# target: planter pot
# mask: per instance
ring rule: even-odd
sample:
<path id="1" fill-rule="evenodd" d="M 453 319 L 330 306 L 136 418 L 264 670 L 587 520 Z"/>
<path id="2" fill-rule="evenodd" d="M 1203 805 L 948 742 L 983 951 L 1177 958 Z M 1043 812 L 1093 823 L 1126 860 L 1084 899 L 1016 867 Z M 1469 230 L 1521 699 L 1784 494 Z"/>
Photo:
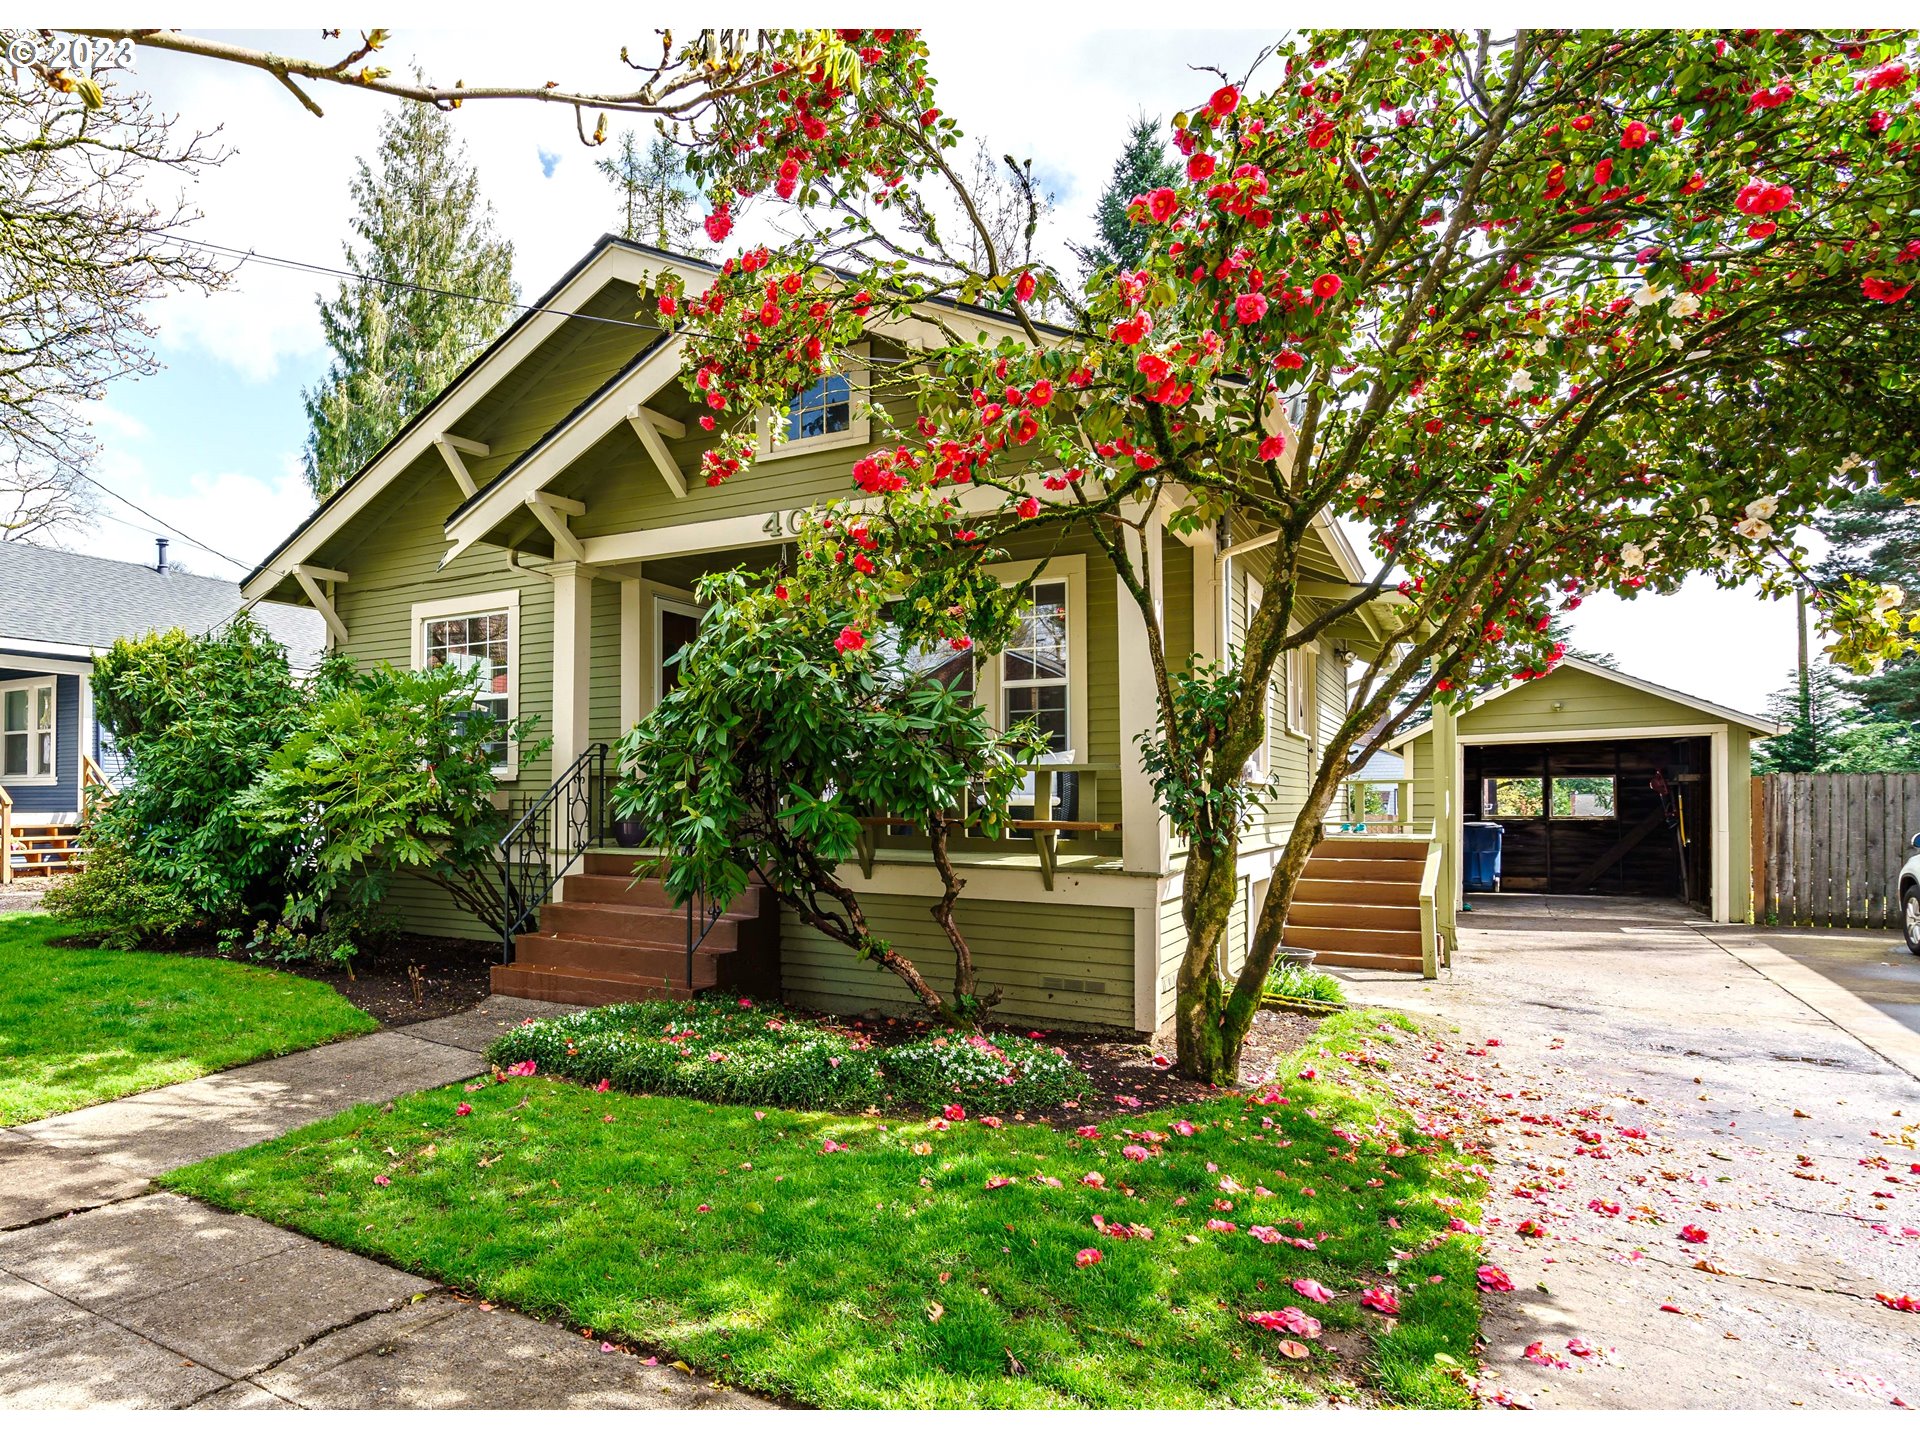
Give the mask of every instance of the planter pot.
<path id="1" fill-rule="evenodd" d="M 615 820 L 612 828 L 615 844 L 622 848 L 638 848 L 643 844 L 645 837 L 644 827 L 640 821 L 629 819 Z"/>

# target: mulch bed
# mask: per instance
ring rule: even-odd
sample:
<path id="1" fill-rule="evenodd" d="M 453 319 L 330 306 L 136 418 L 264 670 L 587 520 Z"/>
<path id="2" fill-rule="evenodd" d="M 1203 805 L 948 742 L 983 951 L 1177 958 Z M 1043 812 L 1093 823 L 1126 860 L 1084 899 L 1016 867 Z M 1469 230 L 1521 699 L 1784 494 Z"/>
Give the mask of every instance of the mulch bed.
<path id="1" fill-rule="evenodd" d="M 490 995 L 490 966 L 500 963 L 501 951 L 497 943 L 405 933 L 390 940 L 378 955 L 363 955 L 355 960 L 352 980 L 344 970 L 328 966 L 276 963 L 242 956 L 228 957 L 326 984 L 388 1028 L 449 1016 L 473 1008 Z"/>

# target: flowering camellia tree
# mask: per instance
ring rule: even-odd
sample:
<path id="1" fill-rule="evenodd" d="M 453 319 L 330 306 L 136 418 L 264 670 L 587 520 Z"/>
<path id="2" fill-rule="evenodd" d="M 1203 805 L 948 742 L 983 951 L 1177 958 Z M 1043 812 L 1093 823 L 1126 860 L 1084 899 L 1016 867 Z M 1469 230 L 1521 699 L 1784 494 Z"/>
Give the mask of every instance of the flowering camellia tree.
<path id="1" fill-rule="evenodd" d="M 1184 837 L 1186 945 L 1176 1005 L 1180 1068 L 1197 1078 L 1231 1080 L 1296 884 L 1356 748 L 1422 704 L 1550 670 L 1561 654 L 1547 627 L 1592 594 L 1671 590 L 1692 573 L 1776 593 L 1801 577 L 1792 526 L 1870 472 L 1895 494 L 1917 494 L 1913 285 L 1920 276 L 1920 135 L 1912 32 L 1330 32 L 1301 33 L 1255 67 L 1263 88 L 1226 82 L 1174 123 L 1184 180 L 1137 197 L 1131 214 L 1149 241 L 1141 267 L 1095 277 L 1073 328 L 1044 330 L 1029 308 L 1057 284 L 1044 270 L 972 266 L 945 233 L 978 221 L 949 156 L 959 132 L 935 105 L 925 46 L 909 31 L 843 35 L 863 66 L 857 86 L 817 69 L 724 107 L 696 160 L 716 199 L 708 233 L 724 241 L 735 198 L 769 192 L 794 204 L 798 241 L 737 255 L 703 295 L 661 281 L 654 302 L 688 337 L 688 384 L 705 405 L 707 483 L 737 482 L 754 457 L 753 415 L 846 363 L 853 342 L 891 339 L 893 360 L 875 359 L 874 423 L 893 433 L 851 473 L 858 495 L 813 517 L 784 587 L 845 617 L 846 665 L 886 613 L 959 645 L 972 636 L 981 562 L 1019 532 L 1070 525 L 1094 536 L 1140 609 L 1157 690 L 1158 723 L 1145 752 L 1163 806 Z M 1373 606 L 1387 632 L 1349 680 L 1350 706 L 1308 786 L 1236 979 L 1218 963 L 1234 893 L 1236 849 L 1276 665 Z M 1271 571 L 1238 650 L 1205 664 L 1165 653 L 1156 526 L 1185 534 L 1229 519 L 1266 537 Z M 1849 583 L 1821 594 L 1838 661 L 1865 666 L 1910 646 L 1913 622 L 1873 586 Z M 1310 529 L 1326 514 L 1367 536 L 1376 570 L 1329 601 L 1306 596 Z M 986 334 L 949 300 L 995 308 L 1007 321 Z"/>

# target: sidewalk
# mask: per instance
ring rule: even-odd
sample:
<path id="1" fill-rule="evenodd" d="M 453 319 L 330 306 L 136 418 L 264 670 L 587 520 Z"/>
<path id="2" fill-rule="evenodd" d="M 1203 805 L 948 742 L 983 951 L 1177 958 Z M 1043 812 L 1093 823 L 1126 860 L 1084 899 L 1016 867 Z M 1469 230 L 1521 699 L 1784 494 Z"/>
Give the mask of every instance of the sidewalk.
<path id="1" fill-rule="evenodd" d="M 677 1369 L 611 1350 L 559 1326 L 470 1302 L 426 1280 L 275 1227 L 151 1189 L 152 1178 L 178 1166 L 257 1143 L 346 1109 L 483 1074 L 485 1045 L 524 1018 L 562 1008 L 498 996 L 463 1014 L 333 1044 L 0 1131 L 0 1408 L 137 1407 L 250 1408 L 679 1408 L 762 1404 Z"/>

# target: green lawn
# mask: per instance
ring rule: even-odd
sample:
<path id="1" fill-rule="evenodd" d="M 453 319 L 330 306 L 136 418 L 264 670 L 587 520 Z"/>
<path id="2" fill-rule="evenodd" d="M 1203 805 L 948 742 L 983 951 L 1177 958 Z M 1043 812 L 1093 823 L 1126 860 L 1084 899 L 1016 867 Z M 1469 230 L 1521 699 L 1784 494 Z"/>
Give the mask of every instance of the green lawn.
<path id="1" fill-rule="evenodd" d="M 72 929 L 43 915 L 0 916 L 0 1125 L 12 1125 L 377 1028 L 375 1021 L 326 985 L 220 959 L 51 945 Z"/>
<path id="2" fill-rule="evenodd" d="M 1101 1119 L 1095 1139 L 1038 1125 L 911 1122 L 624 1095 L 542 1076 L 419 1093 L 388 1107 L 363 1107 L 270 1143 L 173 1172 L 166 1185 L 667 1357 L 680 1358 L 741 1386 L 821 1406 L 1252 1406 L 1303 1403 L 1362 1384 L 1398 1404 L 1466 1404 L 1452 1361 L 1470 1357 L 1479 1318 L 1473 1240 L 1448 1228 L 1450 1213 L 1475 1218 L 1479 1190 L 1460 1157 L 1413 1132 L 1368 1061 L 1418 1041 L 1374 1012 L 1337 1016 L 1284 1075 L 1311 1066 L 1317 1078 L 1287 1082 L 1284 1105 L 1231 1097 L 1179 1109 Z M 1280 1336 L 1243 1318 L 1291 1305 L 1373 1341 L 1340 1366 L 1318 1340 L 1303 1360 L 1283 1357 Z M 1357 1303 L 1363 1286 L 1395 1285 L 1402 1314 L 1392 1325 Z M 1291 1288 L 1301 1277 L 1321 1281 L 1336 1296 L 1316 1305 Z M 1258 1239 L 1255 1225 L 1318 1242 L 1313 1250 Z M 1152 1236 L 1098 1232 L 1095 1214 Z"/>

